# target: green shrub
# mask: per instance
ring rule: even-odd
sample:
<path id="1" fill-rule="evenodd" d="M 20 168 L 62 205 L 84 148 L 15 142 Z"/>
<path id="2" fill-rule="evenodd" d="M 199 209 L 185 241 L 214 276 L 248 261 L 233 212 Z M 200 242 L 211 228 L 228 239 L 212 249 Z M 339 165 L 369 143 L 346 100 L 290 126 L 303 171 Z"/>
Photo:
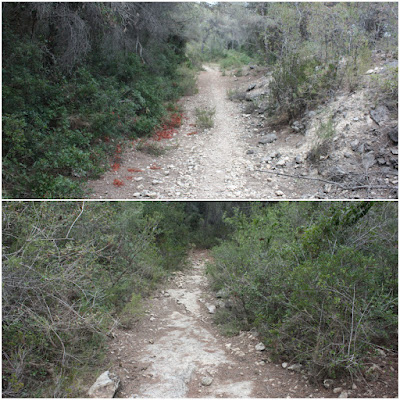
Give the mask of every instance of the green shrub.
<path id="1" fill-rule="evenodd" d="M 335 133 L 335 129 L 333 125 L 333 121 L 332 118 L 329 118 L 326 123 L 321 121 L 316 133 L 317 135 L 316 142 L 313 146 L 308 153 L 307 158 L 310 162 L 314 164 L 318 164 L 321 158 L 327 156 L 330 150 L 332 143 L 332 139 Z"/>
<path id="2" fill-rule="evenodd" d="M 82 197 L 85 193 L 85 182 L 90 178 L 94 178 L 109 168 L 109 158 L 114 155 L 117 145 L 126 140 L 151 135 L 166 115 L 165 103 L 196 91 L 195 73 L 185 65 L 186 59 L 167 46 L 157 47 L 152 56 L 154 64 L 144 64 L 139 56 L 133 53 L 106 55 L 94 48 L 84 61 L 67 75 L 59 66 L 48 64 L 48 55 L 44 50 L 47 46 L 37 38 L 32 39 L 27 35 L 15 35 L 6 24 L 3 37 L 3 181 L 4 197 L 30 198 L 34 197 L 61 198 Z"/>
<path id="3" fill-rule="evenodd" d="M 382 95 L 386 98 L 396 102 L 398 102 L 398 67 L 387 67 L 386 73 L 380 74 L 372 75 L 373 89 L 377 89 L 376 90 L 377 95 Z"/>
<path id="4" fill-rule="evenodd" d="M 223 288 L 228 293 L 232 308 L 233 319 L 239 319 L 243 327 L 256 326 L 272 353 L 291 362 L 299 362 L 318 380 L 346 373 L 361 373 L 371 351 L 377 344 L 392 347 L 397 327 L 397 291 L 395 287 L 397 280 L 396 262 L 393 257 L 397 254 L 396 210 L 390 204 L 348 203 L 327 205 L 307 203 L 297 204 L 278 203 L 265 208 L 254 207 L 250 216 L 239 214 L 226 220 L 235 227 L 232 239 L 222 243 L 213 250 L 214 262 L 207 267 L 215 290 Z M 378 252 L 374 252 L 380 242 L 382 247 Z M 387 215 L 394 211 L 393 219 Z"/>
<path id="5" fill-rule="evenodd" d="M 239 68 L 245 65 L 249 64 L 253 61 L 251 57 L 250 58 L 247 54 L 234 50 L 229 50 L 225 52 L 224 52 L 223 56 L 219 63 L 220 63 L 220 68 L 224 70 L 228 69 Z"/>
<path id="6" fill-rule="evenodd" d="M 196 108 L 195 112 L 196 116 L 196 127 L 197 127 L 202 130 L 211 128 L 215 125 L 214 124 L 213 118 L 215 114 L 215 108 L 211 109 L 202 109 Z"/>
<path id="7" fill-rule="evenodd" d="M 81 382 L 76 374 L 99 368 L 105 351 L 106 337 L 119 322 L 124 327 L 132 326 L 143 313 L 142 300 L 169 273 L 183 266 L 189 242 L 183 238 L 188 237 L 181 203 L 172 203 L 164 206 L 160 203 L 101 203 L 89 202 L 84 205 L 71 202 L 12 202 L 3 204 L 3 272 L 2 305 L 3 395 L 14 397 L 49 397 L 53 395 L 81 397 L 87 387 L 86 382 Z"/>
<path id="8" fill-rule="evenodd" d="M 319 103 L 325 100 L 328 92 L 336 87 L 337 65 L 333 63 L 325 65 L 312 58 L 300 58 L 300 55 L 293 53 L 283 58 L 275 65 L 270 86 L 269 108 L 271 114 L 285 114 L 287 121 L 291 121 L 302 114 L 308 108 L 312 108 Z"/>
<path id="9" fill-rule="evenodd" d="M 198 91 L 197 84 L 196 75 L 194 70 L 185 66 L 181 66 L 176 70 L 177 80 L 177 90 L 180 95 L 188 96 L 196 94 Z"/>

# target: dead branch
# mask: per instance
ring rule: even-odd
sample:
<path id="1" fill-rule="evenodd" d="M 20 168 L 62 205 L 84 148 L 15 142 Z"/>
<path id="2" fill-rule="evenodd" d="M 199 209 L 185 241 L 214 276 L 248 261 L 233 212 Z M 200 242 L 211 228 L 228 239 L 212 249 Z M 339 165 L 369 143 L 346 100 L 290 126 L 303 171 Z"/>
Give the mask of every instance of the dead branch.
<path id="1" fill-rule="evenodd" d="M 386 185 L 372 185 L 374 186 L 369 185 L 347 186 L 337 182 L 323 179 L 319 178 L 315 178 L 303 176 L 277 172 L 257 169 L 254 171 L 267 173 L 280 176 L 284 176 L 299 179 L 318 181 L 329 184 L 335 185 L 339 187 L 344 190 L 348 190 L 371 189 L 389 189 L 390 187 Z"/>

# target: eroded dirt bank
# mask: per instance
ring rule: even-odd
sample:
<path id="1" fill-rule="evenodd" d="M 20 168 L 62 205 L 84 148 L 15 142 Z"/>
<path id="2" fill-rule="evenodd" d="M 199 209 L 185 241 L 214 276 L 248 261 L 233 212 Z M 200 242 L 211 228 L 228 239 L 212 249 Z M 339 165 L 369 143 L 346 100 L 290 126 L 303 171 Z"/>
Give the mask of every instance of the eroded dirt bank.
<path id="1" fill-rule="evenodd" d="M 314 386 L 309 383 L 306 375 L 283 368 L 281 364 L 276 364 L 271 361 L 267 350 L 260 351 L 255 348 L 259 342 L 256 332 L 242 332 L 239 336 L 229 337 L 221 336 L 212 321 L 213 317 L 212 311 L 216 302 L 215 295 L 209 290 L 204 271 L 208 256 L 207 252 L 197 251 L 190 256 L 191 267 L 184 272 L 176 273 L 165 289 L 158 292 L 148 301 L 146 315 L 132 330 L 117 330 L 110 346 L 110 358 L 113 369 L 121 379 L 121 388 L 117 395 L 121 397 L 168 398 L 199 397 L 263 398 L 292 397 L 342 397 L 374 397 L 373 386 L 353 386 L 352 382 L 337 382 L 328 389 L 322 386 Z M 340 391 L 332 391 L 336 387 L 340 387 Z"/>

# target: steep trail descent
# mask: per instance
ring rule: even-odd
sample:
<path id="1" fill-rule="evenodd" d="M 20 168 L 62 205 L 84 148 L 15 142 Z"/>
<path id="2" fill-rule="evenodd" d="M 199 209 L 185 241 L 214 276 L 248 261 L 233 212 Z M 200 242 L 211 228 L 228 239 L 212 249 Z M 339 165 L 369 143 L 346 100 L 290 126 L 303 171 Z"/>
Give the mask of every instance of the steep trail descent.
<path id="1" fill-rule="evenodd" d="M 221 336 L 212 321 L 213 317 L 211 312 L 216 300 L 209 289 L 205 275 L 205 264 L 208 258 L 207 251 L 195 251 L 190 258 L 190 267 L 184 272 L 177 272 L 169 282 L 167 288 L 158 292 L 149 300 L 145 317 L 130 330 L 117 330 L 110 346 L 109 356 L 112 369 L 121 379 L 122 386 L 117 395 L 121 397 L 141 398 L 228 397 L 234 398 L 297 397 L 338 397 L 330 390 L 311 386 L 304 375 L 283 368 L 270 360 L 266 351 L 259 351 L 255 349 L 259 341 L 256 332 L 242 332 L 239 336 L 229 337 Z"/>

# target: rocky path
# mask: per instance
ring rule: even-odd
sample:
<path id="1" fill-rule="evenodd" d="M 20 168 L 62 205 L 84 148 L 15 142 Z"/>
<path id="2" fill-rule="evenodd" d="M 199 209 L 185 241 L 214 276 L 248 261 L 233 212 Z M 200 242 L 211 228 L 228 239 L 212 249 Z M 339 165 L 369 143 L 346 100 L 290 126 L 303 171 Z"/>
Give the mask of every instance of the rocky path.
<path id="1" fill-rule="evenodd" d="M 243 128 L 241 123 L 235 118 L 237 106 L 227 101 L 227 86 L 220 84 L 222 78 L 220 72 L 213 68 L 206 67 L 207 74 L 201 75 L 200 88 L 208 88 L 207 98 L 211 107 L 215 108 L 214 128 L 209 132 L 207 141 L 194 146 L 194 153 L 198 156 L 194 163 L 197 167 L 195 177 L 189 190 L 192 197 L 201 199 L 212 198 L 224 199 L 225 198 L 238 197 L 245 191 L 246 185 L 245 173 L 247 164 L 243 156 L 245 152 L 244 145 L 240 138 Z"/>
<path id="2" fill-rule="evenodd" d="M 339 94 L 337 98 L 315 110 L 306 114 L 304 118 L 291 126 L 282 127 L 278 132 L 268 126 L 264 112 L 251 112 L 247 106 L 262 105 L 263 97 L 268 90 L 268 71 L 249 70 L 244 76 L 223 76 L 216 65 L 209 65 L 198 75 L 198 94 L 182 98 L 179 102 L 184 114 L 183 124 L 173 138 L 157 142 L 148 138 L 149 145 L 158 146 L 161 155 L 154 156 L 130 146 L 124 153 L 119 171 L 108 171 L 101 179 L 90 183 L 88 197 L 98 199 L 216 199 L 297 199 L 320 198 L 348 199 L 361 198 L 396 198 L 398 185 L 397 168 L 397 120 L 392 120 L 388 126 L 378 125 L 369 114 L 375 111 L 365 95 L 365 90 L 351 94 Z M 196 109 L 215 108 L 214 127 L 201 132 L 196 126 Z M 333 121 L 335 131 L 330 148 L 324 151 L 319 137 L 321 128 L 329 120 Z M 228 92 L 236 91 L 252 101 L 241 103 L 228 100 Z M 316 162 L 311 163 L 307 160 L 308 154 L 318 147 Z M 116 178 L 124 184 L 118 187 L 113 184 Z M 388 138 L 392 132 L 396 133 L 394 140 Z"/>
<path id="3" fill-rule="evenodd" d="M 198 77 L 198 94 L 181 99 L 180 104 L 184 111 L 185 119 L 176 136 L 171 140 L 164 140 L 156 144 L 163 147 L 166 153 L 157 157 L 130 148 L 124 155 L 121 168 L 118 172 L 109 171 L 101 179 L 90 184 L 91 198 L 135 198 L 216 199 L 250 197 L 255 194 L 247 193 L 245 174 L 247 166 L 251 164 L 251 160 L 246 160 L 244 144 L 239 138 L 244 129 L 243 123 L 238 117 L 240 111 L 238 105 L 227 100 L 227 90 L 232 81 L 231 77 L 222 77 L 217 66 L 207 66 Z M 195 109 L 215 109 L 214 127 L 205 131 L 196 130 Z M 127 180 L 128 168 L 137 168 L 144 172 L 135 173 L 132 180 Z M 125 182 L 124 186 L 116 187 L 112 183 L 116 178 Z M 151 167 L 157 165 L 156 169 Z"/>
<path id="4" fill-rule="evenodd" d="M 117 330 L 110 346 L 110 359 L 113 371 L 121 378 L 121 389 L 117 392 L 119 397 L 139 398 L 212 397 L 250 398 L 283 397 L 336 397 L 345 392 L 345 387 L 334 392 L 323 387 L 315 387 L 309 384 L 305 375 L 295 371 L 296 367 L 284 369 L 280 364 L 274 364 L 270 359 L 266 350 L 260 350 L 256 332 L 243 332 L 237 336 L 227 337 L 221 336 L 212 321 L 216 300 L 208 287 L 205 275 L 205 265 L 208 256 L 206 252 L 198 251 L 192 254 L 190 258 L 191 267 L 183 272 L 176 273 L 169 283 L 167 288 L 156 293 L 147 305 L 146 315 L 132 330 Z"/>

